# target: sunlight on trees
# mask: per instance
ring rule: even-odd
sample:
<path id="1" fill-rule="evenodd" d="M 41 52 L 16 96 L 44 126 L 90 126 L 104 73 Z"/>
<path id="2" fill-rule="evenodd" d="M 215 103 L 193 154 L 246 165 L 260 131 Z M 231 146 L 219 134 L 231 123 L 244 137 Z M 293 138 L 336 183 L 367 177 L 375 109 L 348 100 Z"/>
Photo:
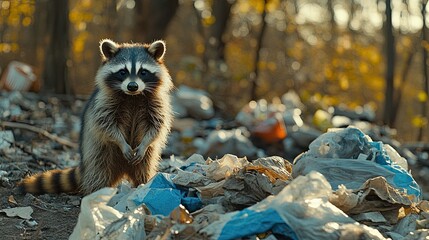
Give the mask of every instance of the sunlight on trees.
<path id="1" fill-rule="evenodd" d="M 369 0 L 355 1 L 328 0 L 324 1 L 306 0 L 180 0 L 174 16 L 166 28 L 164 37 L 167 41 L 169 51 L 167 61 L 176 85 L 184 84 L 208 90 L 214 98 L 222 100 L 220 107 L 230 110 L 232 114 L 249 100 L 252 72 L 258 69 L 256 93 L 258 97 L 269 99 L 280 95 L 292 88 L 307 102 L 320 101 L 320 104 L 343 104 L 352 107 L 368 104 L 377 108 L 377 112 L 383 112 L 386 64 L 384 30 L 386 2 Z M 88 94 L 93 88 L 92 78 L 99 63 L 98 42 L 103 38 L 111 38 L 119 42 L 146 40 L 145 33 L 134 24 L 142 13 L 137 10 L 145 0 L 119 0 L 113 1 L 69 0 L 69 26 L 70 53 L 67 61 L 69 84 L 75 94 Z M 427 116 L 422 116 L 418 104 L 427 102 L 427 92 L 421 87 L 423 82 L 420 48 L 429 49 L 429 44 L 420 38 L 423 22 L 420 0 L 392 0 L 392 23 L 396 49 L 394 72 L 395 99 L 394 108 L 398 108 L 396 119 L 401 125 L 427 128 Z M 45 36 L 46 6 L 51 1 L 27 0 L 1 0 L 0 5 L 0 66 L 3 70 L 11 60 L 19 60 L 43 69 L 47 41 Z M 405 132 L 406 138 L 410 139 L 416 134 L 415 130 Z M 259 42 L 262 24 L 266 22 L 266 30 Z M 155 19 L 156 8 L 148 14 Z M 255 66 L 254 61 L 258 54 L 260 59 Z M 267 13 L 263 19 L 264 8 Z"/>

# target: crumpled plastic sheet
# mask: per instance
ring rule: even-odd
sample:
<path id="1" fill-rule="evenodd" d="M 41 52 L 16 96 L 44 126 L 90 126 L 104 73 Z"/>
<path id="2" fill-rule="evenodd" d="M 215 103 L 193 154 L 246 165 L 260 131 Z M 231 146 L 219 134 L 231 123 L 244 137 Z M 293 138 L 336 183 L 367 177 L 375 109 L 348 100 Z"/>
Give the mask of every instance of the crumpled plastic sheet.
<path id="1" fill-rule="evenodd" d="M 260 158 L 254 161 L 250 165 L 243 167 L 238 173 L 228 177 L 223 185 L 223 187 L 225 198 L 223 204 L 229 208 L 235 210 L 250 206 L 262 200 L 271 195 L 279 193 L 291 180 L 291 174 L 292 168 L 290 163 L 286 160 L 280 157 L 272 156 L 274 157 Z"/>
<path id="2" fill-rule="evenodd" d="M 364 226 L 357 223 L 343 212 L 328 201 L 328 197 L 332 190 L 330 185 L 320 173 L 312 172 L 305 176 L 300 176 L 293 181 L 287 186 L 276 196 L 271 196 L 256 204 L 241 211 L 237 211 L 224 214 L 220 218 L 201 230 L 204 233 L 212 239 L 235 239 L 262 233 L 270 230 L 281 238 L 296 239 L 337 239 L 344 236 L 352 230 L 355 231 L 363 232 L 372 239 L 385 239 L 377 230 Z"/>
<path id="3" fill-rule="evenodd" d="M 128 199 L 132 201 L 137 205 L 145 204 L 153 215 L 160 215 L 167 216 L 176 208 L 182 203 L 188 210 L 193 211 L 200 209 L 202 204 L 199 198 L 195 196 L 188 196 L 189 192 L 187 188 L 180 188 L 173 183 L 174 174 L 158 173 L 147 184 L 139 186 L 134 193 L 130 195 Z"/>
<path id="4" fill-rule="evenodd" d="M 105 239 L 146 239 L 145 226 L 144 216 L 148 214 L 145 210 L 144 206 L 140 206 L 132 211 L 124 213 L 123 217 L 113 222 L 106 227 L 101 236 Z"/>
<path id="5" fill-rule="evenodd" d="M 259 174 L 254 171 L 247 171 L 243 170 L 237 174 L 230 177 L 226 180 L 223 186 L 225 198 L 224 201 L 224 205 L 230 206 L 231 209 L 241 209 L 252 205 L 262 200 L 271 195 L 275 194 L 279 189 L 281 190 L 285 185 L 286 187 L 286 182 L 281 182 L 276 185 L 272 184 L 266 174 Z M 281 185 L 278 187 L 276 186 Z"/>
<path id="6" fill-rule="evenodd" d="M 72 233 L 69 237 L 70 240 L 93 239 L 145 239 L 146 235 L 145 230 L 152 229 L 162 220 L 161 216 L 157 215 L 149 215 L 150 211 L 143 205 L 138 207 L 134 207 L 125 212 L 119 211 L 113 207 L 108 205 L 109 199 L 112 200 L 112 196 L 115 196 L 117 189 L 113 188 L 103 188 L 83 198 L 81 205 L 81 211 L 78 218 L 78 221 Z"/>
<path id="7" fill-rule="evenodd" d="M 81 211 L 78 218 L 78 221 L 69 239 L 73 240 L 86 239 L 97 239 L 97 236 L 101 234 L 107 226 L 118 219 L 122 218 L 123 214 L 117 210 L 107 205 L 107 203 L 112 196 L 116 193 L 117 189 L 113 188 L 103 188 L 83 198 L 81 204 Z"/>
<path id="8" fill-rule="evenodd" d="M 28 220 L 32 218 L 31 215 L 33 213 L 33 209 L 29 206 L 25 206 L 27 207 L 18 207 L 1 209 L 0 212 L 0 213 L 4 213 L 9 217 L 19 217 L 23 219 L 27 219 Z"/>
<path id="9" fill-rule="evenodd" d="M 106 237 L 112 239 L 141 239 L 145 237 L 145 225 L 143 224 L 151 219 L 152 225 L 156 225 L 163 216 L 168 216 L 171 212 L 182 204 L 188 210 L 195 211 L 201 208 L 201 202 L 198 197 L 190 197 L 186 188 L 180 188 L 173 183 L 174 174 L 158 173 L 146 185 L 141 185 L 133 191 L 129 191 L 126 187 L 119 194 L 119 199 L 115 198 L 117 189 L 113 188 L 104 188 L 87 196 L 82 200 L 81 211 L 77 225 L 69 239 L 94 239 L 97 237 Z M 151 217 L 150 219 L 145 219 L 145 214 Z M 115 206 L 108 206 L 115 203 Z"/>
<path id="10" fill-rule="evenodd" d="M 240 158 L 234 155 L 230 154 L 226 154 L 220 159 L 214 161 L 210 163 L 206 171 L 206 176 L 217 181 L 224 179 L 240 169 L 248 165 L 249 163 L 246 157 Z"/>
<path id="11" fill-rule="evenodd" d="M 158 215 L 167 216 L 177 207 L 182 204 L 189 210 L 194 211 L 201 208 L 202 203 L 199 197 L 197 197 L 195 189 L 193 192 L 189 187 L 176 185 L 174 179 L 181 174 L 157 173 L 147 184 L 143 184 L 132 190 L 125 186 L 121 185 L 119 188 L 120 191 L 109 200 L 109 205 L 122 212 L 134 208 L 143 204 L 146 206 L 152 215 Z"/>
<path id="12" fill-rule="evenodd" d="M 403 191 L 409 195 L 413 195 L 415 202 L 419 201 L 421 196 L 421 191 L 419 186 L 410 174 L 398 164 L 392 160 L 388 153 L 395 150 L 389 148 L 389 152 L 386 151 L 382 142 L 373 142 L 370 138 L 357 128 L 351 127 L 343 129 L 333 129 L 328 132 L 323 134 L 310 144 L 309 151 L 297 157 L 294 162 L 293 173 L 293 177 L 300 175 L 304 175 L 312 171 L 317 171 L 322 173 L 328 180 L 334 189 L 338 189 L 339 185 L 343 184 L 349 189 L 356 189 L 363 185 L 366 180 L 379 176 L 384 176 L 392 186 Z"/>
<path id="13" fill-rule="evenodd" d="M 358 214 L 364 212 L 397 210 L 404 206 L 408 208 L 414 204 L 407 195 L 391 186 L 384 177 L 376 177 L 366 181 L 361 187 L 355 190 L 346 189 L 344 185 L 340 185 L 339 189 L 335 191 L 333 195 L 332 194 L 329 201 L 348 214 Z M 396 216 L 394 220 L 398 220 Z"/>

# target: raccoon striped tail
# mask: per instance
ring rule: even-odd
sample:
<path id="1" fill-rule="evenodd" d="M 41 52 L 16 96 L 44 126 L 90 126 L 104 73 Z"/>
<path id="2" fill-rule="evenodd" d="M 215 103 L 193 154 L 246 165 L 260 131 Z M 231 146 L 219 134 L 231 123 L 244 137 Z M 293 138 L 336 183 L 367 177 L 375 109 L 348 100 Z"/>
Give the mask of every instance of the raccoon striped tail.
<path id="1" fill-rule="evenodd" d="M 52 170 L 41 173 L 36 174 L 26 178 L 21 181 L 18 185 L 20 191 L 24 193 L 25 192 L 36 194 L 53 193 L 78 193 L 81 182 L 80 170 L 78 166 L 74 168 L 69 168 L 61 170 Z"/>

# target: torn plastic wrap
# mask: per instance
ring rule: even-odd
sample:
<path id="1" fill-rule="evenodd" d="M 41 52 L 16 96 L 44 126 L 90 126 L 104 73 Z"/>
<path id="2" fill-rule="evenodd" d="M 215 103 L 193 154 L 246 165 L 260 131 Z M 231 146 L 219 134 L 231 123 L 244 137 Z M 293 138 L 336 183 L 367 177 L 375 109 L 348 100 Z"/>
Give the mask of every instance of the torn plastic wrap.
<path id="1" fill-rule="evenodd" d="M 193 211 L 197 210 L 201 208 L 201 202 L 198 197 L 188 196 L 189 192 L 186 188 L 180 188 L 173 183 L 173 178 L 177 175 L 164 173 L 157 173 L 147 184 L 139 186 L 133 194 L 128 198 L 138 206 L 142 204 L 145 204 L 153 215 L 160 215 L 167 216 L 176 208 L 182 203 L 188 210 Z"/>
<path id="2" fill-rule="evenodd" d="M 280 157 L 272 156 L 274 157 L 261 158 L 254 161 L 241 169 L 235 174 L 227 178 L 223 186 L 225 198 L 223 202 L 224 206 L 231 210 L 243 209 L 259 202 L 269 196 L 277 194 L 292 180 L 291 175 L 291 164 L 286 160 Z"/>
<path id="3" fill-rule="evenodd" d="M 343 184 L 349 189 L 357 189 L 363 185 L 368 179 L 380 176 L 383 176 L 389 184 L 398 189 L 411 196 L 415 202 L 419 201 L 421 194 L 420 187 L 408 172 L 395 162 L 391 160 L 391 157 L 387 154 L 392 153 L 393 149 L 391 149 L 387 152 L 382 142 L 373 142 L 370 138 L 357 128 L 350 127 L 343 129 L 333 129 L 322 135 L 310 144 L 309 151 L 297 157 L 294 162 L 293 173 L 293 177 L 300 175 L 304 175 L 312 171 L 317 171 L 323 174 L 331 184 L 334 189 L 338 189 L 339 185 Z"/>
<path id="4" fill-rule="evenodd" d="M 270 231 L 276 236 L 281 239 L 337 239 L 346 236 L 350 229 L 358 229 L 367 236 L 372 239 L 384 239 L 382 235 L 376 230 L 357 223 L 328 201 L 328 197 L 332 190 L 329 184 L 321 174 L 313 172 L 305 176 L 301 176 L 295 179 L 276 196 L 271 196 L 256 204 L 241 211 L 230 212 L 220 216 L 219 220 L 213 222 L 201 231 L 212 239 L 236 239 L 254 235 Z M 354 238 L 363 234 L 354 234 Z"/>
<path id="5" fill-rule="evenodd" d="M 86 239 L 97 239 L 97 236 L 101 234 L 108 225 L 117 220 L 121 218 L 124 215 L 122 213 L 112 207 L 108 206 L 107 203 L 111 197 L 118 191 L 114 188 L 103 188 L 83 198 L 81 204 L 81 211 L 78 218 L 78 221 L 69 239 L 73 240 Z"/>
<path id="6" fill-rule="evenodd" d="M 124 212 L 119 211 L 108 204 L 115 195 L 117 189 L 113 188 L 103 188 L 83 198 L 81 205 L 81 211 L 78 218 L 78 221 L 72 233 L 69 238 L 70 240 L 93 239 L 146 239 L 146 231 L 152 230 L 162 219 L 160 216 L 150 215 L 150 211 L 143 205 L 129 209 Z"/>

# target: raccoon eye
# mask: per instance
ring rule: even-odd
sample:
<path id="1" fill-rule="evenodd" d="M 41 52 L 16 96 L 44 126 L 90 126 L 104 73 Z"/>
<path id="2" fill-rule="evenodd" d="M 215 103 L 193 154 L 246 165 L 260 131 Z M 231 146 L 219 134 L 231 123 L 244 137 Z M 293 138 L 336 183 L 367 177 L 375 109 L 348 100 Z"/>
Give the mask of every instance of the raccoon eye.
<path id="1" fill-rule="evenodd" d="M 127 70 L 123 69 L 119 70 L 118 72 L 121 76 L 125 76 L 127 74 Z"/>
<path id="2" fill-rule="evenodd" d="M 141 69 L 140 71 L 140 75 L 145 76 L 148 72 L 149 71 L 145 69 Z"/>

